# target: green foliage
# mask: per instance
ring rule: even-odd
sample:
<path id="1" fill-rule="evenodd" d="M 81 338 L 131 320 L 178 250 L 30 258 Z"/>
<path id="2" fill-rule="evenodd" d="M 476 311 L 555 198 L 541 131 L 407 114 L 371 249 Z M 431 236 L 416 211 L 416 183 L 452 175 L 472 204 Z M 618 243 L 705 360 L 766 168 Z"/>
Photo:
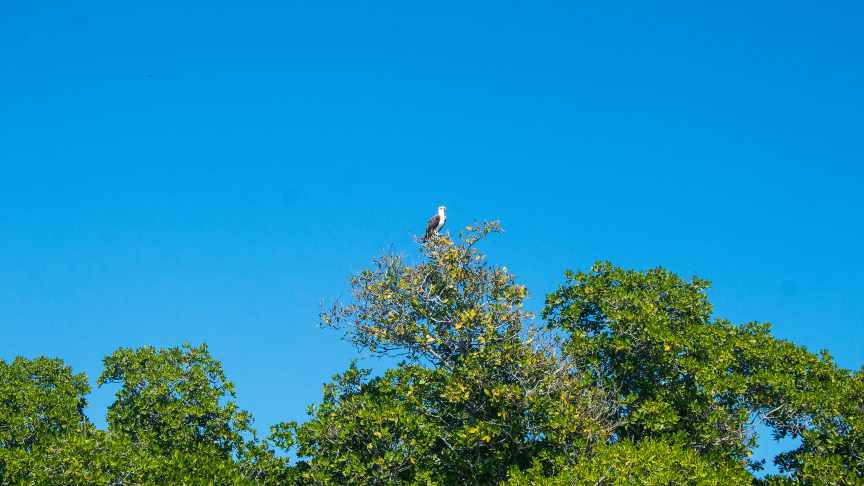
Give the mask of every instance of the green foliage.
<path id="1" fill-rule="evenodd" d="M 182 348 L 156 349 L 149 347 L 119 350 L 104 360 L 105 370 L 96 382 L 101 386 L 106 383 L 121 383 L 121 388 L 113 405 L 109 408 L 107 418 L 111 435 L 117 449 L 126 452 L 128 475 L 136 480 L 161 484 L 263 484 L 281 467 L 271 450 L 256 438 L 250 413 L 240 410 L 232 400 L 220 405 L 220 399 L 234 396 L 234 385 L 226 380 L 219 362 L 212 359 L 205 344 L 197 348 L 185 344 Z"/>
<path id="2" fill-rule="evenodd" d="M 111 432 L 132 442 L 171 451 L 197 447 L 228 453 L 239 449 L 243 442 L 241 434 L 251 430 L 251 417 L 248 412 L 240 411 L 232 400 L 221 406 L 218 401 L 225 396 L 234 397 L 233 384 L 226 380 L 219 363 L 212 359 L 204 346 L 197 349 L 187 344 L 182 347 L 158 351 L 151 347 L 119 350 L 104 360 L 105 369 L 96 384 L 118 383 L 122 385 L 115 402 L 108 410 L 107 419 Z"/>
<path id="3" fill-rule="evenodd" d="M 285 422 L 273 427 L 267 440 L 257 439 L 250 414 L 234 404 L 234 388 L 204 345 L 198 347 L 121 349 L 106 358 L 97 384 L 116 383 L 121 386 L 107 416 L 108 431 L 96 430 L 83 414 L 89 389 L 86 375 L 76 375 L 58 359 L 0 361 L 0 485 L 197 485 L 370 484 L 695 485 L 864 484 L 864 370 L 854 373 L 838 368 L 825 350 L 818 355 L 772 336 L 768 324 L 735 325 L 714 317 L 705 293 L 709 282 L 696 278 L 686 281 L 661 268 L 638 272 L 598 262 L 588 273 L 566 272 L 567 282 L 547 297 L 540 324 L 523 306 L 528 293 L 503 266 L 489 265 L 475 247 L 482 238 L 501 231 L 496 223 L 483 222 L 452 239 L 449 233 L 420 241 L 421 261 L 408 263 L 402 255 L 388 252 L 350 279 L 350 299 L 321 310 L 322 325 L 343 331 L 346 339 L 371 356 L 401 357 L 402 363 L 378 377 L 354 363 L 325 386 L 322 402 L 309 407 L 307 423 Z M 755 480 L 752 473 L 763 466 L 750 460 L 757 424 L 770 426 L 775 438 L 799 437 L 801 446 L 774 459 L 782 474 Z M 293 466 L 272 447 L 295 451 L 299 459 Z"/>
<path id="4" fill-rule="evenodd" d="M 108 455 L 104 432 L 97 431 L 87 421 L 83 411 L 87 404 L 85 396 L 91 390 L 84 374 L 73 375 L 71 369 L 58 359 L 38 358 L 31 361 L 18 357 L 10 365 L 0 359 L 0 484 L 88 484 L 94 477 L 99 478 L 102 474 L 103 456 Z"/>
<path id="5" fill-rule="evenodd" d="M 71 368 L 64 366 L 61 360 L 41 357 L 31 361 L 18 357 L 10 365 L 0 359 L 0 447 L 8 451 L 30 452 L 46 442 L 65 435 L 69 430 L 77 428 L 84 419 L 83 410 L 87 404 L 84 397 L 90 390 L 86 375 L 72 375 Z"/>
<path id="6" fill-rule="evenodd" d="M 354 367 L 325 388 L 324 402 L 309 410 L 313 420 L 303 425 L 285 424 L 275 434 L 296 445 L 299 456 L 309 459 L 297 465 L 306 480 L 317 483 L 418 482 L 444 484 L 467 481 L 489 484 L 505 479 L 511 466 L 529 467 L 535 460 L 554 471 L 595 444 L 610 440 L 610 393 L 582 379 L 568 360 L 561 357 L 558 340 L 532 325 L 533 315 L 522 309 L 527 292 L 504 267 L 489 266 L 473 246 L 487 234 L 500 231 L 496 223 L 469 226 L 465 237 L 457 245 L 446 234 L 420 243 L 425 260 L 409 266 L 400 255 L 388 253 L 375 262 L 375 269 L 362 271 L 350 279 L 352 302 L 337 304 L 321 313 L 323 325 L 345 330 L 345 338 L 374 355 L 404 356 L 408 359 L 382 377 L 367 381 L 367 373 Z"/>
<path id="7" fill-rule="evenodd" d="M 325 387 L 325 401 L 308 411 L 312 419 L 303 425 L 283 424 L 274 433 L 306 459 L 296 466 L 300 476 L 310 483 L 494 483 L 507 479 L 518 482 L 686 484 L 737 484 L 756 481 L 749 471 L 762 468 L 750 459 L 758 423 L 769 425 L 777 437 L 802 437 L 802 447 L 776 459 L 786 476 L 770 477 L 763 482 L 792 481 L 808 484 L 855 484 L 861 480 L 861 391 L 858 377 L 836 367 L 825 352 L 820 357 L 788 342 L 773 338 L 767 324 L 734 325 L 713 317 L 705 293 L 709 282 L 695 278 L 688 282 L 661 268 L 639 273 L 599 263 L 588 274 L 567 272 L 568 282 L 548 298 L 544 309 L 545 329 L 539 329 L 522 306 L 528 294 L 503 267 L 488 266 L 474 244 L 490 233 L 501 231 L 494 222 L 470 227 L 460 244 L 443 235 L 420 245 L 424 260 L 408 265 L 402 256 L 388 252 L 350 280 L 351 300 L 322 311 L 322 325 L 344 330 L 346 339 L 374 356 L 405 356 L 407 360 L 378 378 L 354 367 Z"/>
<path id="8" fill-rule="evenodd" d="M 232 401 L 220 406 L 219 399 L 233 395 L 233 385 L 225 380 L 220 364 L 209 356 L 204 345 L 199 348 L 185 347 L 158 351 L 152 348 L 122 349 L 105 359 L 106 369 L 98 381 L 99 385 L 117 381 L 122 387 L 108 413 L 109 431 L 96 430 L 82 413 L 90 389 L 85 374 L 74 375 L 60 360 L 18 358 L 10 365 L 0 362 L 0 484 L 69 485 L 207 485 L 212 484 L 239 485 L 283 484 L 289 474 L 286 460 L 277 458 L 269 445 L 256 439 L 249 414 L 239 410 Z"/>
<path id="9" fill-rule="evenodd" d="M 674 484 L 697 486 L 741 485 L 752 482 L 752 476 L 741 464 L 728 459 L 719 463 L 705 459 L 685 444 L 661 440 L 648 439 L 638 442 L 623 440 L 610 445 L 596 447 L 592 454 L 573 468 L 569 468 L 554 476 L 544 475 L 540 466 L 524 471 L 513 469 L 507 484 L 512 486 L 521 485 L 550 486 L 579 484 L 596 485 L 631 485 L 660 486 Z"/>
<path id="10" fill-rule="evenodd" d="M 859 378 L 835 366 L 826 351 L 819 356 L 770 335 L 770 325 L 754 323 L 736 327 L 724 320 L 710 318 L 711 308 L 704 293 L 709 283 L 694 277 L 690 283 L 659 267 L 644 273 L 621 269 L 605 263 L 595 265 L 589 274 L 567 272 L 568 283 L 548 297 L 543 314 L 551 326 L 570 334 L 565 346 L 566 354 L 597 381 L 618 387 L 621 399 L 616 415 L 622 419 L 614 435 L 636 441 L 651 439 L 681 442 L 705 458 L 719 464 L 729 458 L 758 469 L 748 458 L 755 441 L 755 426 L 761 422 L 773 428 L 776 437 L 802 437 L 802 447 L 777 459 L 781 470 L 806 483 L 829 484 L 833 480 L 849 483 L 860 481 L 863 472 L 861 453 L 861 388 Z"/>
<path id="11" fill-rule="evenodd" d="M 864 484 L 864 396 L 863 369 L 854 373 L 833 367 L 814 374 L 816 379 L 809 378 L 811 394 L 793 389 L 789 401 L 809 418 L 809 426 L 797 433 L 802 437 L 802 445 L 795 450 L 780 455 L 776 461 L 783 471 L 787 471 L 795 478 L 809 484 Z M 812 359 L 801 363 L 792 363 L 798 366 L 812 366 Z M 781 427 L 776 435 L 782 436 L 789 433 Z M 823 351 L 823 359 L 830 364 L 830 356 Z"/>

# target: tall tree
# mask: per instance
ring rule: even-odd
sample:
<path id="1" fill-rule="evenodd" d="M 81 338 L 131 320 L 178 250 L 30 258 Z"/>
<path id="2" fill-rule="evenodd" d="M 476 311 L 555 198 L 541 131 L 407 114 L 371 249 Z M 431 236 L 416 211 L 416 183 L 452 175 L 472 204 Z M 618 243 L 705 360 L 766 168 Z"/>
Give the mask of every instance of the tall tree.
<path id="1" fill-rule="evenodd" d="M 272 437 L 285 447 L 294 447 L 303 460 L 294 468 L 300 480 L 321 484 L 408 483 L 539 484 L 739 484 L 746 483 L 859 484 L 862 477 L 861 441 L 862 394 L 861 375 L 837 368 L 826 351 L 817 356 L 803 348 L 771 336 L 769 325 L 754 323 L 738 326 L 714 317 L 706 295 L 709 283 L 695 277 L 688 282 L 661 268 L 638 272 L 598 262 L 588 274 L 567 272 L 567 283 L 547 298 L 540 325 L 522 307 L 528 293 L 503 266 L 488 265 L 475 246 L 484 236 L 501 231 L 496 222 L 471 225 L 458 243 L 447 235 L 419 241 L 422 260 L 409 264 L 403 256 L 389 251 L 349 280 L 351 299 L 321 311 L 322 325 L 344 331 L 344 338 L 372 356 L 400 356 L 404 361 L 378 378 L 354 365 L 325 388 L 325 400 L 309 409 L 310 422 L 279 424 Z M 770 426 L 776 435 L 802 438 L 802 447 L 775 459 L 784 474 L 757 481 L 752 474 L 763 466 L 751 460 L 758 424 Z"/>
<path id="2" fill-rule="evenodd" d="M 382 377 L 368 380 L 368 372 L 353 367 L 325 388 L 325 401 L 309 410 L 313 420 L 302 425 L 282 424 L 274 436 L 287 445 L 296 445 L 298 455 L 307 459 L 298 465 L 305 479 L 316 483 L 363 484 L 371 482 L 400 483 L 429 482 L 440 484 L 462 483 L 491 484 L 506 478 L 511 467 L 525 468 L 537 461 L 552 472 L 566 467 L 593 444 L 608 441 L 616 425 L 609 419 L 614 406 L 611 392 L 584 378 L 560 352 L 558 339 L 533 325 L 533 314 L 522 309 L 527 292 L 504 267 L 489 265 L 474 246 L 490 233 L 502 232 L 495 222 L 469 226 L 458 244 L 447 235 L 417 241 L 424 260 L 409 265 L 401 255 L 388 252 L 375 261 L 374 268 L 360 272 L 350 279 L 351 302 L 339 302 L 321 313 L 322 325 L 346 331 L 344 337 L 373 356 L 400 356 L 406 360 Z"/>

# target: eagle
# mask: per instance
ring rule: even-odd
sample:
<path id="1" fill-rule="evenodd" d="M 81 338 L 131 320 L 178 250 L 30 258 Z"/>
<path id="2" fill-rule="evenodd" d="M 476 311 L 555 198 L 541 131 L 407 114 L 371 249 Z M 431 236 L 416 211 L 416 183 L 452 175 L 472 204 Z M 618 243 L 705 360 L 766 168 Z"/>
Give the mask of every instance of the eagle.
<path id="1" fill-rule="evenodd" d="M 428 241 L 431 237 L 433 233 L 437 233 L 444 226 L 446 219 L 446 207 L 442 206 L 438 208 L 438 213 L 430 219 L 427 225 L 425 235 L 422 241 Z"/>

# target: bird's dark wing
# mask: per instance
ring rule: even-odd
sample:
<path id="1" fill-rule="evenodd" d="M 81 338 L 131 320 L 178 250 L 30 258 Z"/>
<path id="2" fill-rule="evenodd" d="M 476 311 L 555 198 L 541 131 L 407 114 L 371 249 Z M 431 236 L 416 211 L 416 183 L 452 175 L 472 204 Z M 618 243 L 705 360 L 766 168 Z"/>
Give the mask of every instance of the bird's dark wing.
<path id="1" fill-rule="evenodd" d="M 440 219 L 440 215 L 437 214 L 431 218 L 428 222 L 425 235 L 424 240 L 428 240 L 437 227 L 439 223 Z"/>

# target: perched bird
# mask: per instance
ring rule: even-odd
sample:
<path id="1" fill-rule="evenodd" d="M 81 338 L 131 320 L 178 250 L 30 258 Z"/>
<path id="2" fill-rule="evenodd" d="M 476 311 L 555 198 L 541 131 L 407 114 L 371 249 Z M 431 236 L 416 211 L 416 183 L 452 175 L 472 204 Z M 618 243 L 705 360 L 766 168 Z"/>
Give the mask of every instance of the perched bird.
<path id="1" fill-rule="evenodd" d="M 438 213 L 430 219 L 427 225 L 426 230 L 425 237 L 423 238 L 423 242 L 429 240 L 433 233 L 438 233 L 444 225 L 446 220 L 446 207 L 442 206 L 438 208 Z"/>

